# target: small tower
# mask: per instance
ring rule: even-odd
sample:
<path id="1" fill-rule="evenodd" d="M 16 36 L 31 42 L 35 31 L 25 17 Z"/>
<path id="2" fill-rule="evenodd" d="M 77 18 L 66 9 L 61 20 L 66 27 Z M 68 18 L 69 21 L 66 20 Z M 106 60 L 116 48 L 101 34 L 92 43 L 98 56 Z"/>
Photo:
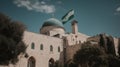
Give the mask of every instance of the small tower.
<path id="1" fill-rule="evenodd" d="M 73 34 L 77 34 L 78 32 L 78 28 L 77 23 L 79 23 L 75 20 L 73 20 L 71 24 L 72 26 L 72 32 Z"/>

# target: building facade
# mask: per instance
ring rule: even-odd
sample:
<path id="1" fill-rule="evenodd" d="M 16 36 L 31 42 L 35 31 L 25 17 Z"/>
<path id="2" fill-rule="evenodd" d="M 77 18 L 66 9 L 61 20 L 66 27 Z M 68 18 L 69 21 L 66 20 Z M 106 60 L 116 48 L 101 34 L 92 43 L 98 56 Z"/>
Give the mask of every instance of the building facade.
<path id="1" fill-rule="evenodd" d="M 51 19 L 46 20 L 42 26 L 40 30 L 40 31 L 39 35 L 38 33 L 28 32 L 30 31 L 25 31 L 24 34 L 23 40 L 25 43 L 27 47 L 26 52 L 28 55 L 26 58 L 24 54 L 19 55 L 19 60 L 17 64 L 15 65 L 9 64 L 9 67 L 63 67 L 65 62 L 70 62 L 70 61 L 75 53 L 79 48 L 80 44 L 87 40 L 88 37 L 90 37 L 86 35 L 78 32 L 77 22 L 78 24 L 78 22 L 74 20 L 75 21 L 72 21 L 71 25 L 72 29 L 72 33 L 67 34 L 63 25 L 60 21 L 54 18 L 49 18 Z M 116 39 L 115 42 L 117 44 L 117 43 Z M 116 45 L 116 49 L 117 47 L 117 45 Z M 4 65 L 3 67 L 5 67 Z"/>

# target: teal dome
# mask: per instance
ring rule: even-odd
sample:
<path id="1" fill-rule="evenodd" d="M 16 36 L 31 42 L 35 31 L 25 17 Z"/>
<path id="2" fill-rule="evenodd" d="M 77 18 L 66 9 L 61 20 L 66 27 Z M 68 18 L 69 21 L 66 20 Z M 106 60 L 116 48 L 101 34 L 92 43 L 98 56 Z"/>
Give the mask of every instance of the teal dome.
<path id="1" fill-rule="evenodd" d="M 43 25 L 42 27 L 51 26 L 53 26 L 64 27 L 61 21 L 58 20 L 54 18 L 49 18 L 51 19 L 46 20 Z"/>

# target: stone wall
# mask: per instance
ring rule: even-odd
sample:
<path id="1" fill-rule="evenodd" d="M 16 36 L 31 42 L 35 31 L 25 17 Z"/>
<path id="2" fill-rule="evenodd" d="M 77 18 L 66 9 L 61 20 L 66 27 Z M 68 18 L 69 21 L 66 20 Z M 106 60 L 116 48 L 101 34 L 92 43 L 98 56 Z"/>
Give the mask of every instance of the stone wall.
<path id="1" fill-rule="evenodd" d="M 77 44 L 75 45 L 67 46 L 66 51 L 66 61 L 72 60 L 74 55 L 76 52 L 77 51 L 80 49 L 81 45 L 82 44 Z"/>
<path id="2" fill-rule="evenodd" d="M 52 57 L 54 60 L 55 61 L 60 59 L 60 53 L 63 52 L 63 40 L 59 38 L 47 36 L 46 35 L 38 34 L 26 31 L 24 32 L 24 36 L 23 40 L 28 47 L 27 46 L 26 52 L 28 53 L 28 57 L 26 59 L 23 54 L 20 58 L 19 56 L 20 60 L 19 61 L 15 66 L 16 67 L 27 67 L 28 61 L 29 58 L 32 57 L 35 59 L 35 66 L 38 67 L 42 66 L 43 67 L 48 67 L 49 63 L 49 61 Z M 53 47 L 53 51 L 50 51 L 50 45 L 54 46 Z M 40 45 L 43 44 L 43 50 L 40 50 Z M 31 44 L 34 43 L 35 47 L 34 45 L 34 49 L 31 48 Z M 10 64 L 9 67 L 14 67 L 14 65 Z M 60 47 L 60 52 L 58 52 L 58 47 Z"/>

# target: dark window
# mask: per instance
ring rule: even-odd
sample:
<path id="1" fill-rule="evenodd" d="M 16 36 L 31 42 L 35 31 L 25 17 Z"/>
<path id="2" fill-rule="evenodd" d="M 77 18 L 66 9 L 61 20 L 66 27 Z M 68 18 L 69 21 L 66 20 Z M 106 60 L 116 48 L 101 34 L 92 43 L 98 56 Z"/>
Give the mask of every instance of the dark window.
<path id="1" fill-rule="evenodd" d="M 43 50 L 43 44 L 40 45 L 40 50 Z"/>
<path id="2" fill-rule="evenodd" d="M 60 35 L 61 34 L 57 34 L 52 37 L 58 37 L 59 39 Z"/>
<path id="3" fill-rule="evenodd" d="M 31 45 L 31 49 L 34 49 L 35 48 L 35 44 L 33 42 Z"/>
<path id="4" fill-rule="evenodd" d="M 50 51 L 53 51 L 53 47 L 54 46 L 50 45 Z"/>
<path id="5" fill-rule="evenodd" d="M 58 52 L 60 52 L 60 47 L 58 47 Z"/>

